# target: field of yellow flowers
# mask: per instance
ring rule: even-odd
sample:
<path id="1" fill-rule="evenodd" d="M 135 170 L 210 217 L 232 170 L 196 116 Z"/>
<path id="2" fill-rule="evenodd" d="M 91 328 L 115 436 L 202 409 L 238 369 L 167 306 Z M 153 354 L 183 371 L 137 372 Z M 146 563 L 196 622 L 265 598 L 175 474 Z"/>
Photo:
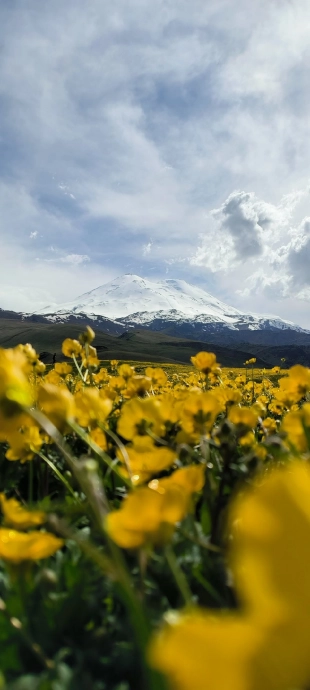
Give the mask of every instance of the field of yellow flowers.
<path id="1" fill-rule="evenodd" d="M 0 689 L 19 690 L 305 690 L 310 687 L 310 586 L 308 580 L 310 564 L 310 369 L 297 365 L 284 373 L 280 368 L 258 372 L 252 359 L 243 370 L 221 370 L 213 353 L 201 352 L 192 358 L 192 367 L 135 367 L 113 360 L 102 367 L 93 344 L 94 334 L 88 327 L 78 340 L 65 339 L 62 350 L 68 360 L 47 370 L 30 344 L 0 351 Z"/>

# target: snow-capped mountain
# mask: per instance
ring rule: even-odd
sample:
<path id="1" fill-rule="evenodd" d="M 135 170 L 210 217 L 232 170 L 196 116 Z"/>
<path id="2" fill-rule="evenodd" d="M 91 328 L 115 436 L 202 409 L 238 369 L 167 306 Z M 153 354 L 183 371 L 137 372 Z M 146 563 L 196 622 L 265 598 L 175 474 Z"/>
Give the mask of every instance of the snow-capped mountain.
<path id="1" fill-rule="evenodd" d="M 269 315 L 246 314 L 224 303 L 205 291 L 182 280 L 169 279 L 155 282 L 130 274 L 126 274 L 86 293 L 69 302 L 58 305 L 49 305 L 39 313 L 52 322 L 68 322 L 72 316 L 90 320 L 99 328 L 103 326 L 102 318 L 113 320 L 118 327 L 145 328 L 156 330 L 182 326 L 183 334 L 189 333 L 191 337 L 201 337 L 211 333 L 239 331 L 279 331 L 283 330 L 304 333 L 309 333 L 291 322 Z"/>
<path id="2" fill-rule="evenodd" d="M 193 316 L 204 314 L 224 320 L 242 314 L 238 310 L 225 304 L 203 290 L 184 281 L 171 279 L 155 282 L 131 274 L 127 274 L 81 295 L 74 300 L 60 305 L 48 305 L 40 314 L 63 312 L 82 312 L 96 314 L 115 319 L 139 312 L 154 312 L 175 310 L 183 314 Z"/>

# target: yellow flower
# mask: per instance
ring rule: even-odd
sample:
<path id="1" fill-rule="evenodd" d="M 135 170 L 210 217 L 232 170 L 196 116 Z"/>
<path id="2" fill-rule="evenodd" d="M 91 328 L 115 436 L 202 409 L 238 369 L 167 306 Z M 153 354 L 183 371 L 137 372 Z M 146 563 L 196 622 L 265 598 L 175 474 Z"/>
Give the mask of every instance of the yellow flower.
<path id="1" fill-rule="evenodd" d="M 20 406 L 31 406 L 33 399 L 30 386 L 28 379 L 29 365 L 26 355 L 18 348 L 12 349 L 0 349 L 0 409 L 3 416 L 3 421 L 20 413 Z"/>
<path id="2" fill-rule="evenodd" d="M 298 451 L 303 452 L 310 450 L 309 439 L 307 436 L 306 429 L 310 430 L 310 403 L 305 403 L 300 410 L 288 412 L 284 418 L 282 424 L 282 430 L 287 434 L 287 439 Z"/>
<path id="3" fill-rule="evenodd" d="M 249 431 L 243 435 L 239 442 L 242 447 L 252 447 L 256 443 L 255 436 L 253 432 L 254 431 Z"/>
<path id="4" fill-rule="evenodd" d="M 225 406 L 229 406 L 233 404 L 236 404 L 240 402 L 242 397 L 241 393 L 238 389 L 229 387 L 222 387 L 224 388 L 219 388 L 216 392 L 217 399 Z"/>
<path id="5" fill-rule="evenodd" d="M 98 367 L 100 363 L 100 361 L 97 356 L 90 356 L 83 358 L 82 363 L 83 367 L 90 369 L 94 369 Z"/>
<path id="6" fill-rule="evenodd" d="M 93 375 L 93 379 L 97 385 L 98 384 L 102 383 L 109 380 L 109 375 L 106 368 L 103 367 L 99 369 L 99 371 L 95 374 Z"/>
<path id="7" fill-rule="evenodd" d="M 86 326 L 86 328 L 84 332 L 79 336 L 79 340 L 81 344 L 89 344 L 93 341 L 95 337 L 95 333 L 91 327 L 90 326 Z"/>
<path id="8" fill-rule="evenodd" d="M 44 384 L 39 387 L 38 392 L 38 402 L 42 411 L 57 428 L 59 431 L 64 432 L 66 428 L 67 421 L 72 420 L 74 416 L 74 399 L 71 393 L 65 388 L 59 388 L 51 384 Z"/>
<path id="9" fill-rule="evenodd" d="M 17 564 L 27 560 L 39 560 L 53 555 L 58 549 L 62 548 L 64 541 L 49 533 L 39 532 L 22 533 L 8 528 L 0 528 L 0 558 L 7 561 Z"/>
<path id="10" fill-rule="evenodd" d="M 145 371 L 145 375 L 151 379 L 152 385 L 155 388 L 159 388 L 165 386 L 167 382 L 167 376 L 165 372 L 164 372 L 162 368 L 155 367 L 155 368 L 151 367 L 147 367 Z"/>
<path id="11" fill-rule="evenodd" d="M 287 381 L 291 389 L 295 390 L 300 399 L 305 396 L 308 391 L 310 391 L 310 369 L 301 365 L 296 365 L 290 368 L 288 377 L 283 381 Z"/>
<path id="12" fill-rule="evenodd" d="M 267 435 L 273 434 L 276 433 L 277 429 L 277 421 L 274 419 L 270 417 L 268 417 L 264 419 L 263 424 L 264 431 L 266 431 Z"/>
<path id="13" fill-rule="evenodd" d="M 109 513 L 106 519 L 106 528 L 111 538 L 120 546 L 124 548 L 135 548 L 148 543 L 157 543 L 165 541 L 171 537 L 175 524 L 184 518 L 190 507 L 191 495 L 202 487 L 204 471 L 201 466 L 188 467 L 173 473 L 169 478 L 161 480 L 152 480 L 148 487 L 139 488 L 127 496 L 120 509 Z"/>
<path id="14" fill-rule="evenodd" d="M 126 382 L 135 374 L 135 370 L 134 367 L 130 366 L 129 364 L 123 363 L 118 368 L 118 370 L 119 376 L 123 377 Z"/>
<path id="15" fill-rule="evenodd" d="M 169 689 L 174 690 L 255 690 L 249 683 L 250 674 L 248 670 L 252 655 L 256 650 L 261 634 L 247 621 L 228 615 L 213 615 L 198 610 L 188 614 L 171 616 L 171 621 L 153 641 L 149 651 L 149 658 L 151 665 L 166 674 L 170 682 Z M 258 690 L 268 690 L 264 685 Z"/>
<path id="16" fill-rule="evenodd" d="M 141 375 L 134 375 L 129 379 L 127 387 L 124 393 L 126 397 L 143 396 L 146 392 L 150 390 L 151 386 L 151 379 L 145 376 Z"/>
<path id="17" fill-rule="evenodd" d="M 40 451 L 44 441 L 43 437 L 40 434 L 39 428 L 34 424 L 30 424 L 29 426 L 25 426 L 8 435 L 8 440 L 10 446 L 5 455 L 8 460 L 13 461 L 20 460 L 22 464 L 27 461 L 31 461 L 36 453 Z"/>
<path id="18" fill-rule="evenodd" d="M 256 409 L 248 407 L 240 407 L 236 405 L 236 406 L 231 407 L 228 414 L 228 418 L 232 423 L 241 428 L 243 427 L 246 429 L 252 429 L 256 427 L 259 415 Z"/>
<path id="19" fill-rule="evenodd" d="M 51 384 L 55 386 L 59 386 L 63 387 L 65 386 L 64 381 L 60 374 L 54 369 L 52 369 L 45 375 L 43 380 L 44 384 Z"/>
<path id="20" fill-rule="evenodd" d="M 171 474 L 170 477 L 158 480 L 158 486 L 160 491 L 163 487 L 166 491 L 171 485 L 177 485 L 183 489 L 187 494 L 188 496 L 199 491 L 203 488 L 205 481 L 205 469 L 203 465 L 190 465 L 186 467 L 180 468 Z"/>
<path id="21" fill-rule="evenodd" d="M 201 351 L 196 356 L 192 356 L 191 359 L 192 364 L 200 371 L 206 375 L 208 375 L 213 370 L 217 368 L 218 364 L 216 360 L 216 355 L 213 353 Z"/>
<path id="22" fill-rule="evenodd" d="M 68 364 L 70 363 L 62 362 L 63 363 L 58 362 L 60 363 L 55 363 L 55 367 L 54 368 L 58 375 L 63 376 L 70 374 L 72 371 L 72 365 Z"/>
<path id="23" fill-rule="evenodd" d="M 214 611 L 193 611 L 175 618 L 152 642 L 149 653 L 151 664 L 166 674 L 173 690 L 213 690 L 218 687 L 227 690 L 289 690 L 308 687 L 310 679 L 309 637 L 310 633 L 310 586 L 306 575 L 310 567 L 310 471 L 305 463 L 293 462 L 256 482 L 256 486 L 236 498 L 230 514 L 230 530 L 233 534 L 230 562 L 241 608 L 239 613 L 214 615 Z"/>
<path id="24" fill-rule="evenodd" d="M 70 358 L 74 356 L 77 357 L 81 355 L 82 351 L 82 346 L 78 341 L 73 339 L 68 338 L 63 341 L 62 346 L 62 351 L 65 356 L 70 357 Z"/>
<path id="25" fill-rule="evenodd" d="M 146 481 L 152 476 L 171 466 L 177 460 L 177 455 L 175 451 L 163 446 L 156 447 L 153 440 L 148 436 L 135 436 L 131 447 L 127 445 L 126 448 L 129 460 L 129 465 L 132 475 L 132 480 L 134 484 L 140 484 Z M 119 450 L 117 454 L 121 462 L 124 463 L 123 453 Z"/>
<path id="26" fill-rule="evenodd" d="M 90 431 L 90 438 L 98 445 L 100 449 L 106 451 L 107 449 L 107 441 L 105 433 L 98 427 L 96 427 Z"/>
<path id="27" fill-rule="evenodd" d="M 112 408 L 112 404 L 111 400 L 107 398 L 96 388 L 87 388 L 82 391 L 77 393 L 74 398 L 75 406 L 75 416 L 77 421 L 81 426 L 86 427 L 92 425 L 96 425 L 100 422 L 104 422 L 110 413 Z"/>
<path id="28" fill-rule="evenodd" d="M 38 359 L 34 365 L 33 366 L 33 371 L 37 374 L 43 374 L 46 370 L 46 366 L 43 362 Z"/>
<path id="29" fill-rule="evenodd" d="M 202 393 L 199 391 L 188 394 L 186 398 L 179 403 L 179 415 L 181 424 L 184 431 L 191 435 L 198 436 L 203 435 L 210 431 L 214 423 L 216 418 L 222 409 L 222 404 L 216 399 L 215 395 L 211 392 Z"/>
<path id="30" fill-rule="evenodd" d="M 42 525 L 46 519 L 45 513 L 42 511 L 30 511 L 25 508 L 15 498 L 7 499 L 4 494 L 0 494 L 0 499 L 1 507 L 5 520 L 6 524 L 20 530 L 24 530 L 36 526 Z"/>
<path id="31" fill-rule="evenodd" d="M 127 440 L 131 440 L 136 436 L 146 434 L 149 428 L 155 435 L 160 436 L 165 432 L 165 427 L 160 412 L 160 402 L 154 397 L 145 399 L 140 399 L 134 398 L 123 405 L 117 427 L 118 434 Z"/>

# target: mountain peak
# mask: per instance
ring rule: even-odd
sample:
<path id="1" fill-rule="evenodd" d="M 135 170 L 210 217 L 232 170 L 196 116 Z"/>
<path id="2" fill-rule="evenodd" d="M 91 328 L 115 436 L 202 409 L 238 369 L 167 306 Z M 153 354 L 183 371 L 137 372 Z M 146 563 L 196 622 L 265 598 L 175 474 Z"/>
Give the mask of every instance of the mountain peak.
<path id="1" fill-rule="evenodd" d="M 170 279 L 158 281 L 154 281 L 129 273 L 114 279 L 90 291 L 79 296 L 74 300 L 64 304 L 60 304 L 56 310 L 92 313 L 115 319 L 139 312 L 151 312 L 176 310 L 185 314 L 193 316 L 204 313 L 211 316 L 221 317 L 228 316 L 238 316 L 241 312 L 223 303 L 197 286 L 191 285 L 184 280 Z M 48 306 L 41 313 L 50 313 L 52 307 Z M 55 311 L 55 304 L 52 309 Z"/>
<path id="2" fill-rule="evenodd" d="M 126 317 L 132 317 L 132 322 L 141 325 L 146 325 L 155 321 L 168 322 L 186 322 L 210 324 L 218 324 L 234 330 L 261 330 L 266 328 L 303 330 L 290 322 L 274 317 L 250 314 L 246 314 L 224 303 L 201 288 L 178 279 L 170 279 L 154 281 L 129 273 L 118 277 L 66 303 L 46 307 L 40 314 L 57 314 L 61 313 L 84 314 L 102 316 L 113 320 L 124 319 L 129 322 Z"/>

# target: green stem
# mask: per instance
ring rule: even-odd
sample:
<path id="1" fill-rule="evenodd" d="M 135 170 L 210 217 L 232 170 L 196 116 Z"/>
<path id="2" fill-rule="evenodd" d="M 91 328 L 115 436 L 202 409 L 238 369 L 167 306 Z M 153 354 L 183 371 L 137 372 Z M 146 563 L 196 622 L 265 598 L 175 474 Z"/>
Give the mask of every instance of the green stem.
<path id="1" fill-rule="evenodd" d="M 69 483 L 53 462 L 46 456 L 41 452 L 37 453 L 41 459 L 52 469 L 54 473 L 63 484 L 71 495 L 76 499 L 74 500 L 79 500 L 76 496 L 74 491 Z"/>
<path id="2" fill-rule="evenodd" d="M 71 450 L 58 430 L 55 426 L 43 413 L 38 410 L 25 408 L 28 414 L 40 425 L 62 453 L 69 467 L 89 501 L 89 505 L 98 523 L 102 526 L 104 515 L 108 513 L 109 508 L 107 499 L 102 482 L 100 482 L 98 476 L 92 477 L 87 470 L 86 463 L 78 461 L 72 454 Z"/>
<path id="3" fill-rule="evenodd" d="M 73 353 L 72 358 L 75 364 L 77 370 L 84 384 L 85 382 L 84 377 L 81 369 L 74 354 Z"/>
<path id="4" fill-rule="evenodd" d="M 79 425 L 74 422 L 68 422 L 69 426 L 91 449 L 109 468 L 113 472 L 118 475 L 118 476 L 128 488 L 132 488 L 132 484 L 130 480 L 125 477 L 120 471 L 117 466 L 113 464 L 113 462 L 109 456 L 103 451 L 99 447 L 91 438 L 88 433 L 83 430 Z"/>
<path id="5" fill-rule="evenodd" d="M 186 606 L 193 606 L 192 595 L 186 579 L 178 563 L 174 553 L 171 546 L 169 544 L 165 550 L 165 554 L 168 564 L 173 575 L 179 590 L 183 598 L 184 602 Z"/>
<path id="6" fill-rule="evenodd" d="M 130 478 L 131 478 L 132 474 L 129 456 L 125 446 L 114 432 L 107 427 L 103 424 L 99 424 L 99 427 L 108 435 L 113 439 L 116 445 L 117 445 L 121 452 Z"/>

